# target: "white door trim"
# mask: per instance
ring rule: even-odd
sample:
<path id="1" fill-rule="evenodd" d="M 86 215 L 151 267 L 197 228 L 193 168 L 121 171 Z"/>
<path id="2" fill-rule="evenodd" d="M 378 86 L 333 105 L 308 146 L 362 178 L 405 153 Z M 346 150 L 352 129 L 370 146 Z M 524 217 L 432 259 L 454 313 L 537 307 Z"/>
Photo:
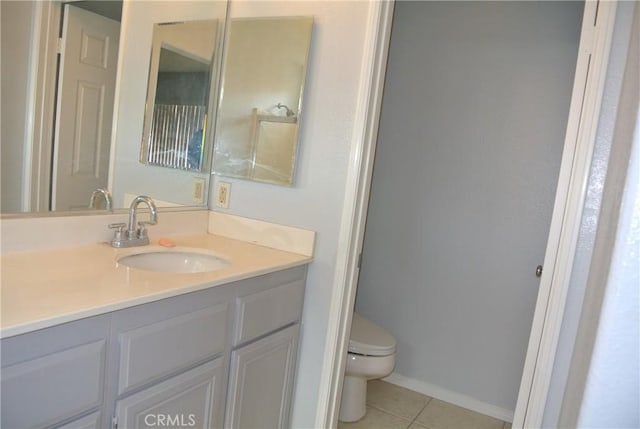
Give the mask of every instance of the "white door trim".
<path id="1" fill-rule="evenodd" d="M 386 68 L 387 55 L 395 0 L 369 2 L 369 13 L 365 38 L 367 43 L 364 48 L 355 124 L 362 124 L 362 128 L 354 127 L 354 132 L 348 170 L 336 261 L 324 356 L 318 398 L 315 427 L 322 428 L 336 427 L 341 396 L 344 369 L 359 270 L 359 256 L 362 248 L 375 150 Z"/>
<path id="2" fill-rule="evenodd" d="M 588 0 L 585 4 L 576 71 L 559 178 L 544 263 L 545 268 L 541 280 L 514 418 L 513 427 L 541 427 L 568 292 L 581 222 L 590 167 L 595 143 L 617 5 L 615 1 L 596 1 Z"/>
<path id="3" fill-rule="evenodd" d="M 29 88 L 27 98 L 27 112 L 25 148 L 25 162 L 24 175 L 22 179 L 23 187 L 23 194 L 22 211 L 49 211 L 49 189 L 51 177 L 51 154 L 56 83 L 57 47 L 61 8 L 60 3 L 56 2 L 36 2 L 34 15 L 31 51 L 38 54 L 31 57 L 30 62 Z"/>
<path id="4" fill-rule="evenodd" d="M 615 18 L 616 1 L 586 0 L 573 91 L 559 177 L 540 287 L 515 415 L 513 427 L 540 427 L 544 410 L 576 247 L 586 188 L 595 139 Z M 347 180 L 334 283 L 323 363 L 315 427 L 335 427 L 339 409 L 343 374 L 359 269 L 358 263 L 363 241 L 375 148 L 394 3 L 390 1 L 373 2 L 370 11 L 366 48 L 364 56 L 359 102 L 356 123 L 362 123 L 362 130 L 355 134 Z"/>

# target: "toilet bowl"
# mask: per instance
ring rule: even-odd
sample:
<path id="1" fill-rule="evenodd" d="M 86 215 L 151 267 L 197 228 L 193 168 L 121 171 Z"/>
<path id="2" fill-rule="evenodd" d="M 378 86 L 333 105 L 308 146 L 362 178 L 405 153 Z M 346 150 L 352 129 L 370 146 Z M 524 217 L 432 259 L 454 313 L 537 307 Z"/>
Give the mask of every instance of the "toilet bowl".
<path id="1" fill-rule="evenodd" d="M 396 340 L 390 333 L 354 312 L 348 351 L 339 417 L 339 421 L 350 422 L 360 420 L 366 413 L 366 398 L 367 380 L 381 378 L 390 374 L 393 370 L 395 363 Z"/>

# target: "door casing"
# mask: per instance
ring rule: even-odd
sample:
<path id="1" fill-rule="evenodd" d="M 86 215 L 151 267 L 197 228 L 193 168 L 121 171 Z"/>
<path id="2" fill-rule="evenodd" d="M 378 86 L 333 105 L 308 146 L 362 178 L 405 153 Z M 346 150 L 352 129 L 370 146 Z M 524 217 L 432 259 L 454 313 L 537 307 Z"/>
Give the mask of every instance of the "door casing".
<path id="1" fill-rule="evenodd" d="M 577 241 L 585 197 L 585 192 L 594 145 L 615 18 L 617 1 L 586 0 L 585 4 L 576 70 L 559 177 L 544 262 L 545 269 L 542 275 L 514 419 L 513 427 L 540 427 L 546 401 L 574 258 L 577 250 Z M 354 136 L 346 186 L 334 283 L 325 348 L 315 427 L 336 427 L 345 361 L 358 278 L 360 254 L 362 250 L 376 141 L 393 13 L 394 0 L 370 3 L 367 44 L 365 48 L 356 123 L 362 125 Z"/>

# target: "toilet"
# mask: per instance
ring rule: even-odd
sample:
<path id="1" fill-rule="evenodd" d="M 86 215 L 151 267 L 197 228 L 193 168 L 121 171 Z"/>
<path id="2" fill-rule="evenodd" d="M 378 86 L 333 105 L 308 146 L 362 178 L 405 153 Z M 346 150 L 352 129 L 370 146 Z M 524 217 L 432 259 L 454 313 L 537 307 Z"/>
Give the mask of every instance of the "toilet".
<path id="1" fill-rule="evenodd" d="M 366 413 L 366 402 L 367 380 L 381 378 L 390 374 L 393 370 L 395 363 L 396 340 L 390 333 L 355 312 L 353 316 L 345 373 L 339 417 L 341 422 L 353 422 L 361 419 Z"/>

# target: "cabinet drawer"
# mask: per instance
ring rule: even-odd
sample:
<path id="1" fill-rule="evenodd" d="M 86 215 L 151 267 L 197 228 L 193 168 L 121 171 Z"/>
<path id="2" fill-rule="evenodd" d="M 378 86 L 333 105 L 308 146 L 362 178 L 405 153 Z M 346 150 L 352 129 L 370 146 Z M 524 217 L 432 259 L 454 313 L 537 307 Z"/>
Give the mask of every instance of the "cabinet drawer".
<path id="1" fill-rule="evenodd" d="M 122 394 L 169 374 L 212 357 L 224 351 L 226 339 L 228 312 L 226 303 L 162 321 L 124 332 L 119 335 L 120 349 L 120 368 L 118 393 Z"/>
<path id="2" fill-rule="evenodd" d="M 233 339 L 234 346 L 256 338 L 299 320 L 301 316 L 304 292 L 304 281 L 300 280 L 289 283 L 258 293 L 236 299 L 236 327 Z"/>
<path id="3" fill-rule="evenodd" d="M 80 413 L 101 405 L 103 400 L 106 341 L 100 340 L 2 368 L 2 427 L 17 428 L 40 427 L 67 419 Z"/>

